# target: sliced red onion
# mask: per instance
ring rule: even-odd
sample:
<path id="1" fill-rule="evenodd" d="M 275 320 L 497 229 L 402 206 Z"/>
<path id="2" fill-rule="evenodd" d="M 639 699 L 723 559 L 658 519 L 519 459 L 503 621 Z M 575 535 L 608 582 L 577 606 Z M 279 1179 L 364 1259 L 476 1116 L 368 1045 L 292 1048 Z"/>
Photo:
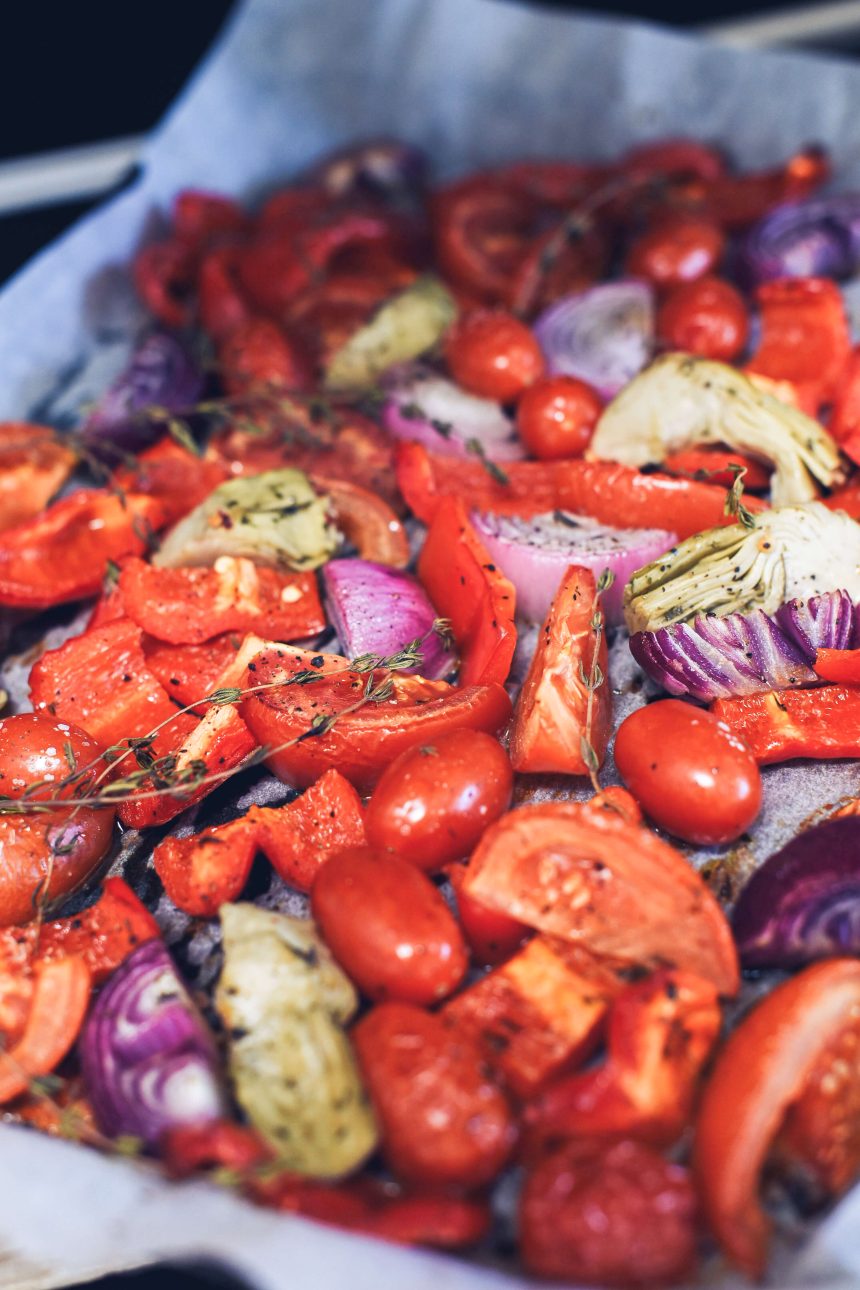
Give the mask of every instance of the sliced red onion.
<path id="1" fill-rule="evenodd" d="M 322 570 L 328 617 L 338 636 L 342 652 L 352 659 L 367 654 L 391 656 L 415 640 L 422 639 L 422 665 L 404 671 L 418 673 L 429 679 L 443 678 L 452 668 L 455 659 L 433 627 L 436 613 L 420 582 L 411 575 L 374 562 L 353 558 L 330 560 Z"/>
<path id="2" fill-rule="evenodd" d="M 168 1128 L 211 1121 L 223 1113 L 223 1097 L 216 1074 L 217 1056 L 213 1041 L 162 942 L 156 939 L 139 946 L 111 976 L 89 1013 L 80 1042 L 80 1056 L 87 1091 L 99 1129 L 109 1137 L 132 1136 L 152 1148 Z"/>
<path id="3" fill-rule="evenodd" d="M 91 452 L 108 462 L 118 460 L 124 452 L 136 452 L 150 444 L 164 432 L 164 422 L 145 414 L 151 408 L 162 408 L 169 412 L 182 412 L 196 403 L 203 388 L 203 376 L 185 348 L 171 334 L 151 333 L 133 353 L 128 365 L 90 412 L 80 431 L 81 437 Z"/>
<path id="4" fill-rule="evenodd" d="M 426 154 L 415 146 L 397 139 L 381 138 L 345 148 L 325 157 L 306 173 L 305 180 L 322 186 L 334 197 L 353 197 L 368 196 L 393 201 L 416 197 L 422 193 L 426 185 L 428 174 L 428 162 Z"/>
<path id="5" fill-rule="evenodd" d="M 614 575 L 614 582 L 601 598 L 607 622 L 614 626 L 623 622 L 622 598 L 625 584 L 635 570 L 656 559 L 677 543 L 677 535 L 663 530 L 615 529 L 583 517 L 557 511 L 527 519 L 491 514 L 473 513 L 472 520 L 491 557 L 516 588 L 518 613 L 532 622 L 543 622 L 566 569 L 573 564 L 590 568 L 597 578 L 607 567 Z"/>
<path id="6" fill-rule="evenodd" d="M 388 395 L 382 411 L 382 424 L 394 438 L 418 442 L 437 455 L 465 458 L 483 453 L 493 461 L 521 460 L 525 455 L 512 421 L 498 403 L 472 395 L 428 368 L 413 365 L 394 369 L 384 378 Z"/>
<path id="7" fill-rule="evenodd" d="M 733 931 L 744 967 L 796 967 L 833 955 L 860 954 L 860 818 L 848 816 L 825 822 L 798 835 L 757 870 L 741 892 L 732 919 Z"/>
<path id="8" fill-rule="evenodd" d="M 843 278 L 850 276 L 860 258 L 860 194 L 839 194 L 784 204 L 772 211 L 750 230 L 742 243 L 739 254 L 739 270 L 750 283 L 760 283 L 783 277 L 816 276 Z"/>
<path id="9" fill-rule="evenodd" d="M 828 592 L 807 602 L 790 601 L 771 616 L 758 609 L 745 614 L 708 615 L 651 632 L 638 632 L 630 637 L 630 651 L 643 670 L 671 695 L 692 697 L 704 702 L 774 689 L 798 688 L 821 683 L 811 666 L 818 648 L 847 648 L 853 638 L 853 604 L 845 591 Z"/>
<path id="10" fill-rule="evenodd" d="M 653 354 L 655 335 L 655 304 L 653 289 L 643 281 L 627 280 L 603 284 L 563 298 L 546 310 L 535 322 L 534 329 L 551 373 L 575 376 L 589 383 L 607 400 L 612 398 L 645 367 Z"/>

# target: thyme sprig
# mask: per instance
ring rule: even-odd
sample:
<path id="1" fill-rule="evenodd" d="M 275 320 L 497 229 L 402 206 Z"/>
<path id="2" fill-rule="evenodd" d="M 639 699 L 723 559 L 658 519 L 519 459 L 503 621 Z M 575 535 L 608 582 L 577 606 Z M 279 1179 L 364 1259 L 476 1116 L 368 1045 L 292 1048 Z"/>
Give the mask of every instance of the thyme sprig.
<path id="1" fill-rule="evenodd" d="M 430 417 L 417 402 L 407 402 L 399 406 L 400 415 L 405 419 L 425 422 L 444 439 L 451 439 L 454 431 L 453 423 Z M 500 466 L 488 456 L 484 444 L 476 437 L 470 437 L 462 442 L 466 452 L 476 457 L 494 481 L 504 486 L 509 485 L 510 479 Z"/>
<path id="2" fill-rule="evenodd" d="M 736 463 L 730 463 L 728 467 L 733 476 L 733 481 L 727 493 L 724 508 L 724 514 L 728 517 L 733 517 L 748 530 L 754 528 L 756 523 L 754 514 L 743 504 L 744 478 L 747 473 L 747 467 Z"/>
<path id="3" fill-rule="evenodd" d="M 596 585 L 596 605 L 590 624 L 594 634 L 594 645 L 587 675 L 582 660 L 580 660 L 580 678 L 587 691 L 586 715 L 584 729 L 580 739 L 580 751 L 595 793 L 599 793 L 601 788 L 598 775 L 600 764 L 592 740 L 595 697 L 597 691 L 606 679 L 599 662 L 599 656 L 605 628 L 605 617 L 600 602 L 600 596 L 613 585 L 615 574 L 608 568 L 602 571 Z"/>

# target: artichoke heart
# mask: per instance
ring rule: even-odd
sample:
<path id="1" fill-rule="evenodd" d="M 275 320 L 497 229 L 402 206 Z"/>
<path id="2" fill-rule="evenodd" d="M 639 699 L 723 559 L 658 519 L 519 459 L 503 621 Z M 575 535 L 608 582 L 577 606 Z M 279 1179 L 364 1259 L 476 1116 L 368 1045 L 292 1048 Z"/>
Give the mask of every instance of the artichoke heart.
<path id="1" fill-rule="evenodd" d="M 831 488 L 843 478 L 838 447 L 820 423 L 761 389 L 732 366 L 682 353 L 667 353 L 629 383 L 602 412 L 587 454 L 590 458 L 614 460 L 633 467 L 662 462 L 669 455 L 695 444 L 723 444 L 774 466 L 771 487 L 772 504 L 780 506 L 813 500 L 820 495 L 817 484 Z"/>
<path id="2" fill-rule="evenodd" d="M 830 510 L 819 501 L 762 512 L 754 517 L 751 526 L 740 523 L 698 533 L 632 575 L 624 592 L 624 613 L 629 632 L 652 631 L 708 614 L 720 616 L 760 609 L 770 615 L 789 599 L 807 600 L 826 591 L 845 590 L 854 602 L 860 601 L 860 525 L 843 512 Z"/>
<path id="3" fill-rule="evenodd" d="M 325 375 L 325 387 L 333 390 L 348 389 L 361 390 L 373 385 L 379 376 L 392 366 L 417 358 L 431 349 L 438 343 L 457 315 L 457 306 L 453 297 L 441 281 L 431 276 L 424 276 L 382 305 L 367 324 L 354 333 L 330 359 Z"/>
<path id="4" fill-rule="evenodd" d="M 316 1178 L 336 1178 L 353 1171 L 374 1149 L 377 1142 L 376 1125 L 345 1028 L 358 1006 L 357 994 L 319 936 L 312 922 L 243 903 L 223 905 L 220 912 L 225 960 L 214 1001 L 230 1041 L 229 1071 L 237 1100 L 253 1124 L 272 1145 L 284 1167 Z"/>
<path id="5" fill-rule="evenodd" d="M 247 557 L 258 563 L 295 570 L 312 570 L 324 563 L 336 552 L 342 536 L 327 518 L 328 498 L 324 495 L 318 495 L 304 472 L 291 468 L 281 468 L 228 481 L 217 488 L 169 532 L 151 561 L 155 566 L 166 567 L 212 565 L 220 556 Z"/>

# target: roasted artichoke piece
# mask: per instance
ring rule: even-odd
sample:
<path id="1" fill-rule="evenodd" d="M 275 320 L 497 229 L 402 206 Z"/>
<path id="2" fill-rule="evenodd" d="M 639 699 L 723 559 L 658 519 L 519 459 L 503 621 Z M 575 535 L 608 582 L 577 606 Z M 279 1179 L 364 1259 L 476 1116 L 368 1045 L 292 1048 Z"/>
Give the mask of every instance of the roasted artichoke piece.
<path id="1" fill-rule="evenodd" d="M 327 498 L 317 494 L 304 472 L 291 468 L 282 468 L 229 481 L 221 485 L 171 530 L 154 556 L 152 563 L 162 567 L 210 565 L 222 555 L 247 557 L 258 563 L 295 570 L 312 570 L 333 556 L 342 537 L 327 517 Z"/>
<path id="2" fill-rule="evenodd" d="M 775 506 L 806 502 L 820 496 L 816 483 L 832 488 L 843 476 L 837 444 L 820 424 L 797 409 L 773 397 L 729 365 L 680 353 L 666 354 L 630 382 L 602 412 L 587 454 L 590 458 L 614 460 L 633 467 L 662 462 L 668 455 L 694 444 L 724 444 L 774 466 L 770 493 Z"/>
<path id="3" fill-rule="evenodd" d="M 747 613 L 756 607 L 771 615 L 787 600 L 797 598 L 805 600 L 827 591 L 845 590 L 855 602 L 860 601 L 860 525 L 841 511 L 832 511 L 819 502 L 810 503 L 766 511 L 754 516 L 751 527 L 740 523 L 696 534 L 632 575 L 624 591 L 624 613 L 629 632 L 652 631 L 705 614 Z"/>
<path id="4" fill-rule="evenodd" d="M 214 1000 L 230 1042 L 229 1070 L 237 1100 L 260 1133 L 273 1145 L 284 1167 L 318 1178 L 336 1178 L 352 1172 L 374 1149 L 378 1140 L 375 1122 L 345 1028 L 359 1004 L 352 985 L 331 956 L 311 921 L 290 917 L 245 903 L 223 905 L 220 911 L 225 961 Z"/>

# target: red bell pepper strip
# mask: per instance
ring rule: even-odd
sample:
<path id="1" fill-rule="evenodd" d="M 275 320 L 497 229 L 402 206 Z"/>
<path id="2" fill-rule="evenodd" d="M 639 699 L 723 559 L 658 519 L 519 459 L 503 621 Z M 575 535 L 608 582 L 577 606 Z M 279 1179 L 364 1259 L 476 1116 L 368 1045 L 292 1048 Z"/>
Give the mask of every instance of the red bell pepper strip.
<path id="1" fill-rule="evenodd" d="M 842 487 L 834 491 L 830 496 L 821 498 L 821 502 L 831 510 L 843 510 L 853 519 L 860 520 L 860 480 L 855 478 Z M 841 444 L 842 451 L 846 451 L 845 445 Z M 858 446 L 860 449 L 860 439 L 858 439 Z"/>
<path id="2" fill-rule="evenodd" d="M 220 676 L 230 664 L 234 662 L 242 644 L 242 637 L 233 633 L 226 633 L 201 644 L 193 645 L 170 645 L 144 635 L 142 645 L 147 666 L 173 700 L 184 706 L 195 705 L 195 715 L 204 716 L 208 705 L 203 701 L 217 688 Z"/>
<path id="3" fill-rule="evenodd" d="M 0 422 L 0 533 L 32 519 L 41 512 L 71 473 L 76 461 L 76 455 L 52 428 L 20 422 Z"/>
<path id="4" fill-rule="evenodd" d="M 460 681 L 463 686 L 503 683 L 507 680 L 516 647 L 515 592 L 513 585 L 494 564 L 470 522 L 463 502 L 453 496 L 443 500 L 435 512 L 417 564 L 418 574 L 437 613 L 448 619 L 460 654 Z"/>
<path id="5" fill-rule="evenodd" d="M 605 627 L 594 575 L 591 570 L 571 565 L 564 576 L 539 635 L 537 646 L 516 704 L 510 746 L 511 763 L 515 771 L 583 775 L 596 772 L 603 763 L 611 731 L 612 705 L 608 674 L 608 656 Z"/>
<path id="6" fill-rule="evenodd" d="M 842 685 L 860 685 L 860 649 L 840 650 L 836 649 L 818 649 L 814 666 L 815 673 L 824 680 Z"/>
<path id="7" fill-rule="evenodd" d="M 250 559 L 222 556 L 212 568 L 156 568 L 137 558 L 126 560 L 119 579 L 126 615 L 154 638 L 173 644 L 201 644 L 227 632 L 247 633 L 251 630 L 268 638 L 286 641 L 314 637 L 327 626 L 315 579 L 312 573 L 285 574 L 269 568 L 258 568 Z"/>
<path id="8" fill-rule="evenodd" d="M 847 359 L 838 381 L 828 428 L 844 453 L 855 463 L 860 463 L 860 346 L 853 349 Z M 834 504 L 836 498 L 830 497 L 827 504 Z"/>
<path id="9" fill-rule="evenodd" d="M 589 516 L 603 523 L 626 527 L 654 527 L 676 532 L 682 539 L 707 528 L 733 522 L 725 513 L 726 491 L 712 485 L 658 474 L 644 474 L 616 462 L 577 460 L 505 463 L 506 485 L 493 480 L 481 464 L 435 456 L 418 443 L 401 443 L 396 450 L 397 481 L 405 500 L 418 518 L 429 523 L 443 497 L 454 496 L 479 510 L 529 517 L 559 509 Z M 751 496 L 745 503 L 751 511 L 765 510 L 765 503 Z"/>
<path id="10" fill-rule="evenodd" d="M 40 966 L 37 970 L 30 1012 L 22 1035 L 7 1053 L 0 1054 L 0 1104 L 7 1102 L 27 1091 L 32 1079 L 49 1074 L 67 1054 L 76 1040 L 89 1003 L 91 988 L 91 974 L 84 960 L 76 955 Z"/>
<path id="11" fill-rule="evenodd" d="M 810 393 L 813 403 L 820 404 L 832 401 L 851 351 L 850 331 L 841 294 L 835 282 L 821 278 L 792 278 L 766 283 L 758 288 L 757 297 L 760 313 L 761 335 L 758 347 L 747 365 L 747 370 L 775 381 L 787 380 Z"/>
<path id="12" fill-rule="evenodd" d="M 60 718 L 78 725 L 105 747 L 121 743 L 124 739 L 145 737 L 163 722 L 170 722 L 170 736 L 180 739 L 192 731 L 196 723 L 189 714 L 178 715 L 166 691 L 147 667 L 143 652 L 141 630 L 127 619 L 121 619 L 68 641 L 57 649 L 45 653 L 30 672 L 30 696 L 35 710 L 47 709 Z M 169 751 L 163 733 L 157 741 L 160 751 Z M 121 769 L 132 769 L 126 762 Z"/>
<path id="13" fill-rule="evenodd" d="M 553 938 L 538 936 L 501 966 L 468 987 L 445 1005 L 443 1011 L 478 1040 L 488 1065 L 518 1098 L 531 1098 L 553 1077 L 586 1059 L 596 1046 L 611 998 L 622 986 L 612 972 L 586 953 L 570 963 L 569 947 Z"/>
<path id="14" fill-rule="evenodd" d="M 860 689 L 852 686 L 832 685 L 816 689 L 759 693 L 736 698 L 716 700 L 710 709 L 745 742 L 760 765 L 800 758 L 831 759 L 860 756 Z"/>
<path id="15" fill-rule="evenodd" d="M 113 483 L 123 491 L 143 494 L 159 501 L 163 511 L 163 525 L 171 525 L 191 511 L 231 475 L 229 464 L 210 447 L 201 458 L 167 436 L 138 455 L 133 466 L 121 466 L 113 475 Z"/>
<path id="16" fill-rule="evenodd" d="M 662 463 L 663 469 L 670 474 L 699 479 L 708 483 L 725 488 L 731 487 L 737 472 L 732 470 L 732 466 L 742 466 L 746 472 L 743 477 L 744 489 L 752 491 L 765 491 L 770 485 L 770 470 L 758 461 L 732 449 L 706 446 L 684 449 L 669 456 Z"/>
<path id="17" fill-rule="evenodd" d="M 711 1230 L 733 1264 L 754 1280 L 764 1274 L 770 1225 L 758 1197 L 760 1174 L 788 1109 L 801 1095 L 823 1052 L 842 1034 L 857 1031 L 857 1017 L 860 1012 L 860 963 L 855 959 L 837 958 L 813 965 L 776 987 L 741 1020 L 718 1056 L 702 1098 L 696 1125 L 694 1164 L 700 1194 Z M 857 1067 L 851 1068 L 855 1088 Z"/>
<path id="18" fill-rule="evenodd" d="M 53 504 L 39 517 L 0 535 L 0 605 L 31 609 L 46 608 L 99 594 L 108 560 L 116 561 L 127 555 L 143 553 L 147 544 L 147 529 L 158 528 L 163 521 L 163 510 L 157 500 L 141 495 L 128 495 L 123 499 L 111 493 L 98 490 L 81 490 Z"/>
<path id="19" fill-rule="evenodd" d="M 676 196 L 716 220 L 728 229 L 740 229 L 756 222 L 777 205 L 809 196 L 831 176 L 831 166 L 826 152 L 821 147 L 811 146 L 798 152 L 782 166 L 766 171 L 741 175 L 722 175 L 694 180 L 672 187 Z"/>
<path id="20" fill-rule="evenodd" d="M 720 1033 L 721 1015 L 715 986 L 693 974 L 662 969 L 643 981 L 627 986 L 612 1003 L 607 1032 L 607 1057 L 600 1066 L 559 1079 L 543 1091 L 526 1111 L 526 1122 L 536 1143 L 558 1138 L 631 1138 L 666 1147 L 678 1138 L 689 1122 L 700 1073 Z"/>
<path id="21" fill-rule="evenodd" d="M 87 622 L 85 631 L 89 632 L 126 617 L 116 569 L 110 570 L 104 581 L 100 595 Z"/>
<path id="22" fill-rule="evenodd" d="M 365 843 L 361 802 L 354 788 L 336 771 L 331 769 L 295 801 L 281 807 L 252 807 L 244 816 L 191 837 L 166 839 L 154 850 L 153 863 L 173 904 L 194 916 L 213 917 L 223 903 L 237 899 L 246 884 L 255 853 L 261 850 L 286 883 L 308 893 L 321 865 L 340 849 Z"/>

